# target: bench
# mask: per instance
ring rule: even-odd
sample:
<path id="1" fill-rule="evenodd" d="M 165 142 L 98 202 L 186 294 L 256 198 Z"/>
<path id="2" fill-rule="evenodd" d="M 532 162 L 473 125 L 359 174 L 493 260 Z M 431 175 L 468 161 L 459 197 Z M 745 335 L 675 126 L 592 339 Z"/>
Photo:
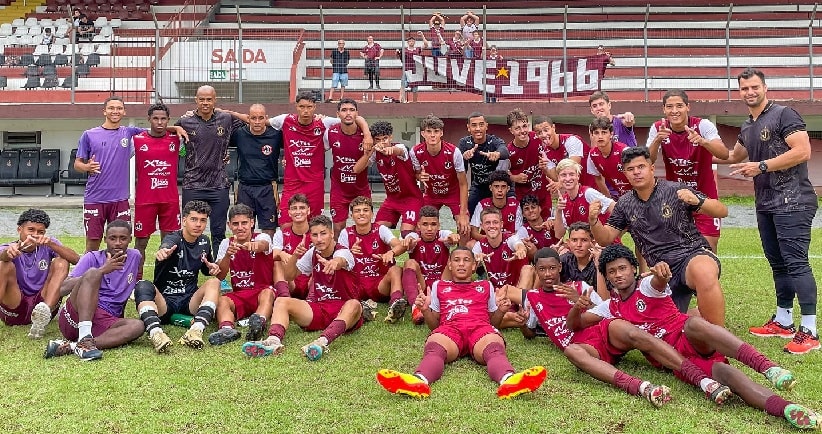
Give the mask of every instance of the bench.
<path id="1" fill-rule="evenodd" d="M 24 187 L 46 185 L 50 186 L 50 194 L 46 197 L 54 195 L 54 184 L 58 182 L 59 176 L 60 149 L 25 149 L 23 150 L 5 150 L 0 155 L 0 163 L 3 167 L 0 171 L 0 187 L 12 187 L 12 195 L 16 194 L 16 187 Z"/>

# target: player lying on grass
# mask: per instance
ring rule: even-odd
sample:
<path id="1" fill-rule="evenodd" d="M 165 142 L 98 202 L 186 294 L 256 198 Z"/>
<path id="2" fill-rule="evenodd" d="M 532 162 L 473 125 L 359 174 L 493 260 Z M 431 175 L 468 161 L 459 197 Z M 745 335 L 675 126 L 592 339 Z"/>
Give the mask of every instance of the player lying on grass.
<path id="1" fill-rule="evenodd" d="M 448 267 L 453 277 L 452 281 L 435 281 L 429 296 L 420 293 L 415 302 L 423 314 L 427 325 L 433 331 L 426 340 L 423 357 L 413 375 L 387 369 L 380 370 L 377 374 L 377 381 L 389 392 L 417 397 L 426 397 L 430 395 L 430 385 L 441 377 L 446 363 L 450 363 L 463 356 L 470 355 L 478 363 L 486 366 L 489 377 L 499 384 L 497 395 L 501 398 L 509 398 L 539 389 L 548 374 L 544 367 L 538 366 L 516 373 L 507 356 L 503 338 L 495 327 L 499 325 L 511 302 L 503 297 L 497 302 L 494 289 L 489 281 L 473 281 L 472 276 L 476 268 L 477 263 L 471 250 L 459 246 L 450 255 Z"/>

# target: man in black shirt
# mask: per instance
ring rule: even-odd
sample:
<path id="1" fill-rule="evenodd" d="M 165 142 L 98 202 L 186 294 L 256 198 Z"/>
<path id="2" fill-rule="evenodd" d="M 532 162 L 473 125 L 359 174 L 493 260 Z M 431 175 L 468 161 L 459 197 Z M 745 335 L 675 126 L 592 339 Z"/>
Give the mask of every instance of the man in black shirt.
<path id="1" fill-rule="evenodd" d="M 257 217 L 257 227 L 270 236 L 274 236 L 277 226 L 277 211 L 274 184 L 277 180 L 280 151 L 282 144 L 282 135 L 281 131 L 268 126 L 268 118 L 263 104 L 253 104 L 249 109 L 248 119 L 249 124 L 235 130 L 231 137 L 229 146 L 236 147 L 238 155 L 238 169 L 239 184 L 236 199 L 236 203 L 242 203 L 251 207 Z"/>
<path id="2" fill-rule="evenodd" d="M 594 239 L 589 224 L 584 222 L 574 222 L 568 229 L 568 236 L 566 244 L 569 251 L 560 255 L 560 262 L 562 266 L 561 275 L 561 282 L 574 281 L 581 281 L 586 283 L 592 287 L 597 289 L 597 262 L 602 248 L 594 244 Z"/>
<path id="3" fill-rule="evenodd" d="M 650 267 L 661 261 L 669 264 L 673 276 L 669 284 L 673 292 L 672 298 L 680 311 L 687 312 L 692 295 L 696 293 L 699 313 L 705 320 L 724 327 L 725 311 L 725 301 L 719 281 L 720 265 L 718 258 L 711 252 L 709 244 L 697 229 L 692 216 L 692 212 L 700 212 L 713 217 L 722 218 L 727 216 L 727 207 L 716 199 L 711 199 L 682 183 L 655 179 L 653 166 L 648 149 L 643 146 L 626 148 L 621 155 L 622 169 L 634 189 L 619 198 L 605 226 L 598 220 L 603 205 L 598 201 L 591 202 L 589 210 L 589 224 L 597 242 L 603 246 L 609 245 L 625 231 L 629 232 Z"/>
<path id="4" fill-rule="evenodd" d="M 467 162 L 471 173 L 471 183 L 468 201 L 468 209 L 473 212 L 480 200 L 491 197 L 488 176 L 496 170 L 507 170 L 509 153 L 505 142 L 496 136 L 487 133 L 488 125 L 482 113 L 474 112 L 469 115 L 467 127 L 470 134 L 460 140 L 458 147 L 463 154 L 463 160 Z M 514 188 L 509 190 L 509 196 L 513 196 Z"/>
<path id="5" fill-rule="evenodd" d="M 195 315 L 189 330 L 180 338 L 180 343 L 196 349 L 201 349 L 205 343 L 202 337 L 204 329 L 213 318 L 220 293 L 220 282 L 217 278 L 211 277 L 198 287 L 198 273 L 202 272 L 205 276 L 216 276 L 220 271 L 219 265 L 213 262 L 208 236 L 203 235 L 211 210 L 207 203 L 200 201 L 191 201 L 185 204 L 181 223 L 182 229 L 164 237 L 156 254 L 154 283 L 144 280 L 137 282 L 134 293 L 137 310 L 153 345 L 158 353 L 167 352 L 171 341 L 161 328 L 160 324 L 168 324 L 173 314 Z"/>
<path id="6" fill-rule="evenodd" d="M 332 82 L 326 102 L 333 102 L 333 97 L 335 88 L 340 87 L 340 101 L 344 98 L 345 87 L 348 85 L 348 66 L 350 58 L 350 54 L 345 48 L 345 41 L 341 39 L 337 41 L 337 50 L 333 50 L 331 53 L 332 73 Z"/>

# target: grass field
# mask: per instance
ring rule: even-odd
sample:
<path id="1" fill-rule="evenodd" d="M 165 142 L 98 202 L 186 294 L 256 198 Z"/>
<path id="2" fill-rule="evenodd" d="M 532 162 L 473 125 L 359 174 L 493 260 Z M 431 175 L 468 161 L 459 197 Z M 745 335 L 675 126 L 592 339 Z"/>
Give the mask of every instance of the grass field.
<path id="1" fill-rule="evenodd" d="M 466 358 L 447 366 L 442 380 L 433 385 L 430 399 L 414 400 L 388 394 L 375 382 L 375 374 L 380 367 L 412 372 L 420 358 L 427 328 L 413 326 L 408 318 L 399 324 L 370 323 L 333 343 L 330 353 L 314 364 L 303 359 L 298 348 L 318 336 L 292 326 L 285 337 L 286 351 L 281 357 L 247 359 L 240 351 L 241 342 L 196 351 L 176 344 L 185 329 L 174 327 L 165 328 L 175 342 L 171 355 L 156 355 L 145 336 L 125 348 L 107 350 L 102 361 L 82 364 L 75 356 L 44 360 L 42 355 L 46 340 L 59 337 L 55 321 L 51 323 L 43 340 L 33 341 L 26 339 L 27 327 L 0 327 L 0 377 L 4 386 L 0 396 L 0 419 L 6 433 L 166 433 L 244 433 L 248 432 L 353 433 L 566 433 L 780 433 L 793 431 L 786 421 L 750 408 L 737 398 L 720 408 L 707 401 L 699 390 L 676 381 L 672 375 L 652 369 L 638 353 L 632 353 L 619 365 L 627 372 L 671 387 L 674 400 L 656 411 L 647 402 L 599 382 L 576 370 L 560 353 L 544 339 L 525 341 L 518 330 L 504 331 L 510 359 L 518 369 L 541 364 L 549 369 L 549 378 L 539 392 L 510 401 L 497 401 L 493 384 L 483 368 Z M 773 284 L 754 229 L 725 229 L 720 242 L 728 328 L 798 376 L 798 386 L 786 398 L 822 411 L 822 351 L 795 357 L 781 351 L 784 340 L 757 338 L 746 333 L 749 325 L 762 323 L 774 310 Z M 822 264 L 819 254 L 822 230 L 815 230 L 812 250 L 814 271 L 819 281 Z M 79 251 L 84 240 L 77 237 L 60 239 Z M 757 381 L 766 384 L 763 377 L 742 366 Z M 128 305 L 126 316 L 136 317 L 133 304 Z"/>

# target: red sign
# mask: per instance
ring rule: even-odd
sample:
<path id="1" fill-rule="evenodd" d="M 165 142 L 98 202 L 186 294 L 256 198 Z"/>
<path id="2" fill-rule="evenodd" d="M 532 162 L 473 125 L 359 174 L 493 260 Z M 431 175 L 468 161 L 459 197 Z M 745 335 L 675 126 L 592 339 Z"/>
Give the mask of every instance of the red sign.
<path id="1" fill-rule="evenodd" d="M 483 74 L 485 74 L 487 95 L 498 97 L 528 99 L 546 99 L 563 97 L 566 87 L 568 96 L 589 95 L 600 88 L 610 56 L 602 55 L 568 59 L 568 68 L 563 68 L 563 59 L 520 59 L 490 60 L 474 59 L 420 56 L 414 55 L 414 69 L 406 69 L 405 73 L 408 80 L 408 86 L 430 86 L 441 88 L 458 89 L 474 93 L 483 93 Z"/>

